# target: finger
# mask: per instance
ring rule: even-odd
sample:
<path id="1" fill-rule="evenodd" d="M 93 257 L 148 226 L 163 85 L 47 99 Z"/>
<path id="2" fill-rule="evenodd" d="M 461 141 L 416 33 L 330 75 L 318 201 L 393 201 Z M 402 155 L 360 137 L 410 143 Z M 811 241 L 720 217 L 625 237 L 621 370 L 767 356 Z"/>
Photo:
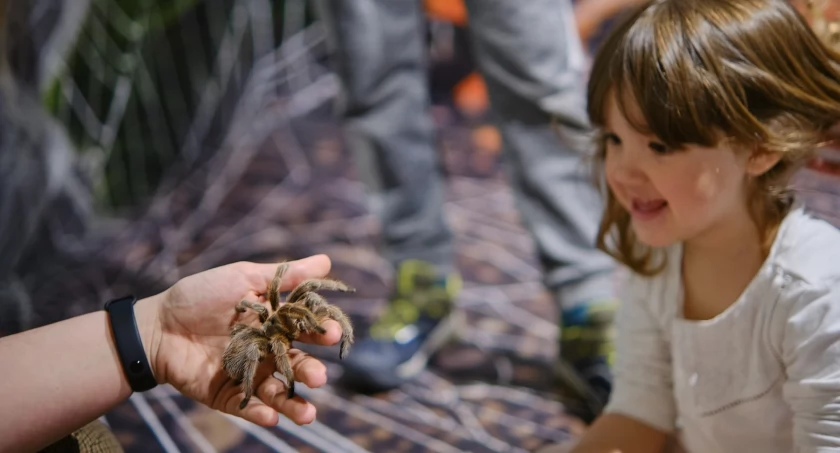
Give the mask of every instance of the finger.
<path id="1" fill-rule="evenodd" d="M 331 268 L 331 260 L 325 255 L 316 255 L 299 260 L 288 262 L 289 267 L 282 279 L 280 291 L 287 291 L 292 289 L 305 279 L 325 277 L 329 272 Z M 256 288 L 267 288 L 273 279 L 279 263 L 251 263 L 254 276 L 260 279 L 256 283 Z"/>
<path id="2" fill-rule="evenodd" d="M 308 402 L 298 395 L 291 399 L 287 398 L 287 387 L 284 382 L 276 378 L 268 378 L 258 387 L 257 392 L 258 397 L 261 401 L 265 401 L 270 406 L 272 411 L 278 412 L 281 415 L 286 417 L 298 425 L 309 424 L 315 420 L 317 413 L 315 406 Z"/>
<path id="3" fill-rule="evenodd" d="M 328 319 L 321 324 L 327 332 L 323 334 L 319 334 L 315 333 L 311 334 L 303 333 L 298 337 L 297 341 L 324 346 L 331 346 L 337 344 L 341 338 L 342 330 L 338 322 Z"/>
<path id="4" fill-rule="evenodd" d="M 259 365 L 254 381 L 255 385 L 255 392 L 243 409 L 238 408 L 244 396 L 239 387 L 230 381 L 226 390 L 228 394 L 225 398 L 224 411 L 261 426 L 276 426 L 279 416 L 285 417 L 300 425 L 310 423 L 315 420 L 316 410 L 314 406 L 298 396 L 290 400 L 286 396 L 287 385 L 282 381 L 272 376 L 274 369 L 267 361 Z M 317 375 L 319 370 L 313 368 L 312 363 L 306 363 L 301 373 L 296 376 L 296 380 L 305 383 L 318 381 L 314 379 L 305 376 Z M 294 354 L 301 355 L 301 351 L 293 350 Z M 324 374 L 324 382 L 326 370 L 324 369 L 319 372 Z"/>
<path id="5" fill-rule="evenodd" d="M 300 382 L 310 388 L 318 388 L 326 384 L 327 378 L 327 371 L 326 367 L 321 361 L 298 349 L 291 349 L 288 354 L 293 373 L 295 377 L 295 381 Z"/>
<path id="6" fill-rule="evenodd" d="M 240 405 L 245 395 L 242 390 L 242 386 L 235 383 L 226 376 L 220 373 L 220 378 L 224 379 L 224 384 L 219 393 L 218 399 L 209 405 L 215 409 L 218 409 L 224 412 L 244 419 L 261 426 L 275 426 L 278 421 L 278 415 L 276 410 L 258 399 L 255 391 L 244 408 L 240 409 Z M 269 364 L 264 362 L 259 365 L 254 376 L 254 383 L 257 384 L 271 378 L 274 369 Z"/>
<path id="7" fill-rule="evenodd" d="M 276 426 L 279 420 L 279 415 L 277 410 L 270 406 L 264 403 L 259 399 L 255 398 L 251 398 L 245 408 L 240 410 L 237 406 L 234 412 L 229 412 L 232 414 L 240 417 L 248 421 L 264 427 Z"/>

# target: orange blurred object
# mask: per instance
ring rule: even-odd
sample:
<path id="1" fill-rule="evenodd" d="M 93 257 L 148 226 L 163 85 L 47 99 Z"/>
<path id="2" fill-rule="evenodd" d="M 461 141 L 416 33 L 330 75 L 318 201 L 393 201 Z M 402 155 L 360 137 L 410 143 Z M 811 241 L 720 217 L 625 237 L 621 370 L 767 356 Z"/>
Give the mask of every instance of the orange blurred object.
<path id="1" fill-rule="evenodd" d="M 473 71 L 458 83 L 453 89 L 452 95 L 455 106 L 462 113 L 469 116 L 477 116 L 486 111 L 489 106 L 489 101 L 484 80 L 477 72 Z M 448 22 L 459 27 L 465 27 L 468 22 L 467 10 L 463 0 L 424 0 L 424 7 L 427 17 L 433 20 Z"/>
<path id="2" fill-rule="evenodd" d="M 461 113 L 465 115 L 474 117 L 479 116 L 489 109 L 489 100 L 485 82 L 481 76 L 476 72 L 472 72 L 459 82 L 453 89 L 453 101 Z"/>
<path id="3" fill-rule="evenodd" d="M 497 128 L 490 125 L 483 125 L 475 128 L 472 132 L 472 142 L 476 149 L 480 150 L 486 153 L 494 156 L 499 154 L 502 148 L 502 138 Z"/>
<path id="4" fill-rule="evenodd" d="M 450 22 L 457 26 L 464 27 L 467 23 L 467 11 L 463 0 L 424 0 L 424 6 L 427 16 L 435 20 Z"/>

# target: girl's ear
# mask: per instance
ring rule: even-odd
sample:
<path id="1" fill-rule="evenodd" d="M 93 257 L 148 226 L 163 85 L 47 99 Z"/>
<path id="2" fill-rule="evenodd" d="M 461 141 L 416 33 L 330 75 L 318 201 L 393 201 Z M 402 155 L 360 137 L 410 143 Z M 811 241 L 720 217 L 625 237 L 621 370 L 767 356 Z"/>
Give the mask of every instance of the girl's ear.
<path id="1" fill-rule="evenodd" d="M 755 150 L 750 156 L 747 161 L 746 170 L 749 175 L 755 177 L 761 176 L 775 166 L 781 159 L 781 154 L 762 150 Z"/>

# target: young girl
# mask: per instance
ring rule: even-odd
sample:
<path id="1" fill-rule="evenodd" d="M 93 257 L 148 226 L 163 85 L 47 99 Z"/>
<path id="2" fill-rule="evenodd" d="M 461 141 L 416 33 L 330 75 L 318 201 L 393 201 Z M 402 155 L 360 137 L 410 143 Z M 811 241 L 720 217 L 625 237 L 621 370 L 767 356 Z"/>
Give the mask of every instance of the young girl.
<path id="1" fill-rule="evenodd" d="M 746 452 L 777 453 L 840 451 L 840 230 L 807 214 L 785 188 L 791 173 L 810 156 L 831 126 L 840 121 L 840 56 L 824 46 L 795 9 L 784 0 L 652 0 L 636 12 L 610 35 L 594 61 L 589 89 L 590 117 L 601 133 L 599 160 L 608 188 L 606 209 L 599 234 L 599 245 L 632 271 L 618 316 L 614 389 L 608 406 L 573 451 L 577 453 L 661 452 L 670 437 L 676 437 L 690 453 Z"/>

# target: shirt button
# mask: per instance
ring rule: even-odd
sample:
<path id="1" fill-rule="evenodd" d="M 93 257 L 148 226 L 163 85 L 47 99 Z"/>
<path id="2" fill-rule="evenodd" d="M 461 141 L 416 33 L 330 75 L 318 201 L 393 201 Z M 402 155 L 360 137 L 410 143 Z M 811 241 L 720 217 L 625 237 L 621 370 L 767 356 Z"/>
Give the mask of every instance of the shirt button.
<path id="1" fill-rule="evenodd" d="M 792 277 L 789 275 L 785 274 L 782 279 L 783 282 L 782 287 L 783 288 L 787 288 L 787 287 L 792 281 Z"/>

